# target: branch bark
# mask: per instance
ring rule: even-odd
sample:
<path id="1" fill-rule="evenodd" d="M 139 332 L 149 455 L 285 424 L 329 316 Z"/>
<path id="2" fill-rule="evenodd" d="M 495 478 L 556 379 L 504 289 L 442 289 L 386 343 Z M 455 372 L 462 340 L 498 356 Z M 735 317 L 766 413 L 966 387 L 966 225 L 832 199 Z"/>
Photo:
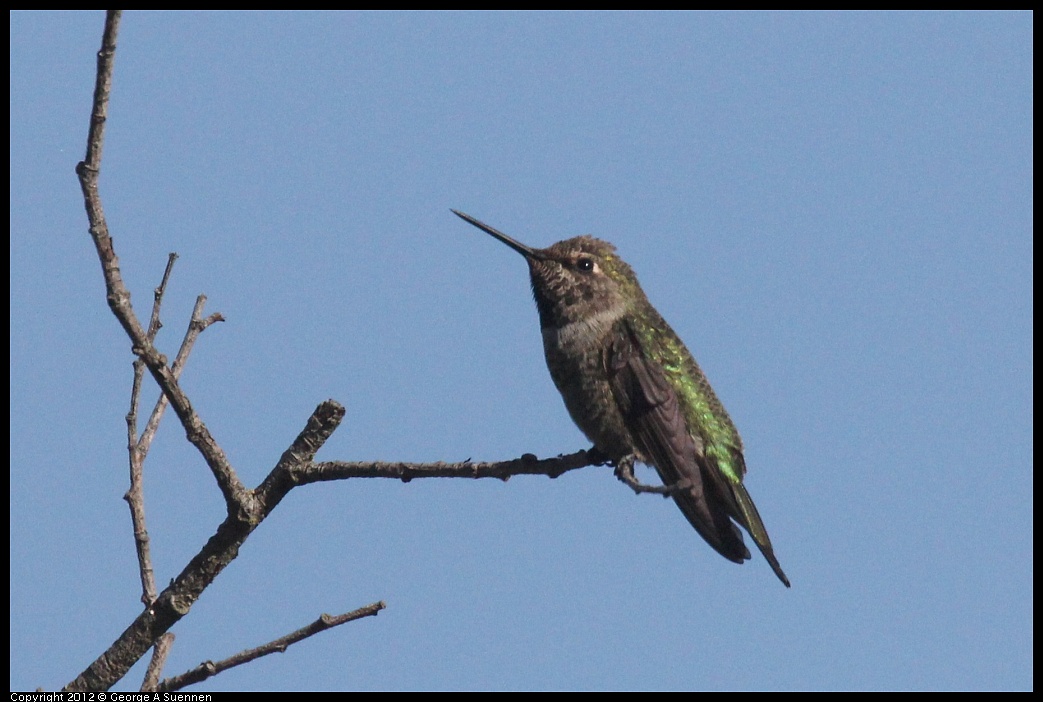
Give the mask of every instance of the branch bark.
<path id="1" fill-rule="evenodd" d="M 219 662 L 206 661 L 195 668 L 161 682 L 155 689 L 160 692 L 169 692 L 179 690 L 189 685 L 202 681 L 223 671 L 273 653 L 283 652 L 291 645 L 316 634 L 355 620 L 376 615 L 387 606 L 381 601 L 348 613 L 335 616 L 324 614 L 308 625 L 296 631 L 256 648 L 245 650 L 231 657 Z"/>

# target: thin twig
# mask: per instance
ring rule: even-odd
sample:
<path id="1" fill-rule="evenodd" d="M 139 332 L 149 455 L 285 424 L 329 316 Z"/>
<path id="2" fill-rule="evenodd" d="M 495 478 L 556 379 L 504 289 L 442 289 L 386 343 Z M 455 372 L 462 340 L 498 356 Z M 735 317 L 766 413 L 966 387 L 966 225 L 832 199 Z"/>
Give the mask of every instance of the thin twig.
<path id="1" fill-rule="evenodd" d="M 156 599 L 156 589 L 150 551 L 150 540 L 146 525 L 143 483 L 143 466 L 151 441 L 151 434 L 146 430 L 147 440 L 137 438 L 137 418 L 144 364 L 140 359 L 135 359 L 133 366 L 133 377 L 130 409 L 127 416 L 128 434 L 128 449 L 130 473 L 130 487 L 124 497 L 130 510 L 142 590 L 141 601 L 147 607 Z M 178 254 L 170 253 L 160 284 L 154 291 L 154 303 L 148 331 L 149 342 L 153 342 L 161 326 L 160 311 L 162 299 Z"/>
<path id="2" fill-rule="evenodd" d="M 143 459 L 139 452 L 139 444 L 137 434 L 137 417 L 144 367 L 140 360 L 135 360 L 133 367 L 133 377 L 130 407 L 126 417 L 128 436 L 128 447 L 130 479 L 130 486 L 124 497 L 130 510 L 142 591 L 141 600 L 147 607 L 155 598 L 155 588 L 154 577 L 151 565 L 150 542 L 145 522 L 144 502 L 142 485 Z"/>
<path id="3" fill-rule="evenodd" d="M 316 620 L 303 628 L 256 648 L 245 650 L 227 659 L 217 662 L 207 661 L 184 673 L 167 679 L 158 684 L 157 692 L 169 692 L 179 690 L 187 686 L 204 680 L 228 669 L 270 654 L 284 651 L 291 645 L 319 633 L 348 622 L 371 616 L 375 616 L 387 606 L 381 601 L 345 614 L 334 616 L 323 614 Z"/>
<path id="4" fill-rule="evenodd" d="M 172 268 L 178 257 L 177 252 L 172 252 L 168 254 L 168 259 L 163 276 L 159 285 L 154 290 L 154 301 L 152 313 L 147 334 L 150 341 L 154 341 L 158 332 L 162 327 L 160 312 L 163 297 L 172 272 Z"/>
<path id="5" fill-rule="evenodd" d="M 225 321 L 221 313 L 214 313 L 205 319 L 201 317 L 202 311 L 207 299 L 205 295 L 198 295 L 185 336 L 171 367 L 174 378 L 179 379 L 185 364 L 197 339 L 202 332 L 213 323 L 220 321 Z M 141 438 L 140 444 L 145 452 L 147 452 L 168 403 L 166 394 L 161 394 L 157 401 Z"/>
<path id="6" fill-rule="evenodd" d="M 97 64 L 96 81 L 85 161 L 80 166 L 97 172 L 100 167 L 101 154 L 104 140 L 104 126 L 106 119 L 111 85 L 116 42 L 122 10 L 109 10 L 107 13 L 101 48 L 97 55 Z"/>
<path id="7" fill-rule="evenodd" d="M 450 463 L 445 462 L 425 463 L 385 462 L 326 462 L 302 464 L 294 472 L 294 481 L 300 484 L 352 478 L 384 478 L 397 479 L 406 482 L 419 478 L 493 478 L 505 481 L 516 475 L 544 475 L 553 479 L 570 471 L 601 463 L 600 458 L 592 451 L 586 450 L 542 460 L 529 453 L 517 459 L 498 462 L 477 462 L 469 461 Z"/>
<path id="8" fill-rule="evenodd" d="M 154 691 L 159 683 L 159 677 L 162 672 L 163 667 L 170 652 L 175 638 L 173 633 L 167 632 L 160 636 L 156 641 L 153 647 L 153 654 L 151 658 L 141 685 L 140 691 Z"/>

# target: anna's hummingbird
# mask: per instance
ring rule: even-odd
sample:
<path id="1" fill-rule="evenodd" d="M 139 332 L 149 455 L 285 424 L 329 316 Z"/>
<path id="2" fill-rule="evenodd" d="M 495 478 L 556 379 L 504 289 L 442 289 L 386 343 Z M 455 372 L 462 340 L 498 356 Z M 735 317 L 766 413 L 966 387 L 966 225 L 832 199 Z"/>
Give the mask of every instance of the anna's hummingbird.
<path id="1" fill-rule="evenodd" d="M 531 248 L 466 214 L 453 210 L 458 216 L 514 249 L 526 258 L 540 321 L 547 366 L 571 417 L 598 451 L 616 464 L 637 460 L 654 467 L 688 521 L 712 547 L 729 560 L 740 563 L 752 557 L 734 520 L 749 533 L 781 581 L 789 588 L 790 583 L 775 557 L 767 531 L 742 481 L 746 471 L 740 435 L 688 349 L 647 299 L 632 269 L 615 254 L 615 246 L 590 236 L 574 237 L 540 250 Z"/>

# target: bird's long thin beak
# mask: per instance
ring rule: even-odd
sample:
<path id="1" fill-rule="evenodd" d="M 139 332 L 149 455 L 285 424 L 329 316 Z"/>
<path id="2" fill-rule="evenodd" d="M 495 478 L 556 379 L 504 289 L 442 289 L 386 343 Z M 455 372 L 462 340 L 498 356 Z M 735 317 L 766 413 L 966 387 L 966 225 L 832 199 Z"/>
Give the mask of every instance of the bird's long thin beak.
<path id="1" fill-rule="evenodd" d="M 532 248 L 521 243 L 509 236 L 471 216 L 451 208 L 452 212 L 462 219 L 483 231 L 507 245 L 528 259 L 543 259 L 544 257 L 540 251 Z"/>

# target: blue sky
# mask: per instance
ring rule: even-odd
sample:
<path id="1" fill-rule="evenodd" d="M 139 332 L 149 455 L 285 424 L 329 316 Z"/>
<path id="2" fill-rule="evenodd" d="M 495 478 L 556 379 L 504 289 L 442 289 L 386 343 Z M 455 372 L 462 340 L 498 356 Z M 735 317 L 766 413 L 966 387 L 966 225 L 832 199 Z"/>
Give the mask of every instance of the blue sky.
<path id="1" fill-rule="evenodd" d="M 229 320 L 207 331 L 194 350 L 182 384 L 246 483 L 256 486 L 324 398 L 345 404 L 348 418 L 319 454 L 320 460 L 497 460 L 586 449 L 547 374 L 523 261 L 450 213 L 457 207 L 536 247 L 586 232 L 614 242 L 655 304 L 689 346 L 745 437 L 751 491 L 794 588 L 783 588 L 760 556 L 740 567 L 715 554 L 667 500 L 632 494 L 602 466 L 550 479 L 348 481 L 293 490 L 177 627 L 167 675 L 275 638 L 327 612 L 344 612 L 383 598 L 389 609 L 191 689 L 337 689 L 1031 689 L 1033 685 L 1032 14 L 130 13 L 122 21 L 100 188 L 137 314 L 144 318 L 170 250 L 180 254 L 164 305 L 160 349 L 173 355 L 197 293 Z M 108 310 L 73 168 L 83 154 L 102 13 L 11 13 L 11 689 L 56 688 L 68 682 L 108 646 L 139 611 L 139 588 L 127 507 L 126 427 L 132 358 L 127 339 Z M 214 531 L 224 507 L 208 470 L 168 415 L 146 464 L 146 502 L 158 583 L 167 583 Z M 141 665 L 120 686 L 137 689 Z"/>

